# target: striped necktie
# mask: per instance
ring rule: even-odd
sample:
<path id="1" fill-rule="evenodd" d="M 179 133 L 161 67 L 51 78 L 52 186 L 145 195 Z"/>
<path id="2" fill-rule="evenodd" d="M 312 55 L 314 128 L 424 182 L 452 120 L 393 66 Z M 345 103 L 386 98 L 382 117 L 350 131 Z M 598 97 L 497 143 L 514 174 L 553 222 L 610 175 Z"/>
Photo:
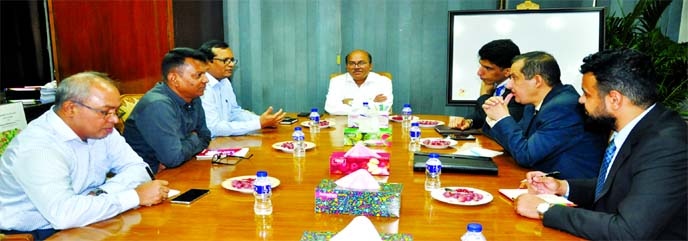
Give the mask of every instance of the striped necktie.
<path id="1" fill-rule="evenodd" d="M 596 186 L 595 193 L 595 200 L 598 198 L 603 188 L 607 174 L 607 171 L 611 162 L 613 157 L 616 150 L 616 147 L 614 143 L 614 139 L 612 137 L 612 139 L 609 144 L 609 145 L 605 151 L 602 167 L 600 168 Z"/>
<path id="2" fill-rule="evenodd" d="M 498 86 L 495 91 L 494 96 L 500 96 L 502 95 L 504 91 L 505 85 L 500 85 L 502 86 Z"/>

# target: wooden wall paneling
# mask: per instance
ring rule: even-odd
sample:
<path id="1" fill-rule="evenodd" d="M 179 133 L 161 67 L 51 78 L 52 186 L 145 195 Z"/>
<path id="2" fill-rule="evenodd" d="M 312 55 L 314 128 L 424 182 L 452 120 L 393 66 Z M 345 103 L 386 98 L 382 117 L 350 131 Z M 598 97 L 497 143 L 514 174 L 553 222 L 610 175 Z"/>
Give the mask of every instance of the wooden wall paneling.
<path id="1" fill-rule="evenodd" d="M 160 63 L 162 58 L 174 45 L 171 0 L 149 1 L 101 1 L 79 0 L 49 0 L 49 11 L 57 79 L 62 79 L 79 72 L 90 70 L 108 73 L 112 78 L 120 82 L 120 92 L 125 93 L 144 93 L 161 79 Z"/>

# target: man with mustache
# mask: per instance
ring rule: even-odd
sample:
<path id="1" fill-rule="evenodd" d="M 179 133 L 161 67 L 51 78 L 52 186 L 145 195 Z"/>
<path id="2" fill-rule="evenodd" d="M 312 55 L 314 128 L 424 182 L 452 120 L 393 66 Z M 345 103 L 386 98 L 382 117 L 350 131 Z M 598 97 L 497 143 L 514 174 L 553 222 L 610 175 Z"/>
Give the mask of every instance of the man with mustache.
<path id="1" fill-rule="evenodd" d="M 614 131 L 608 145 L 597 178 L 560 180 L 544 176 L 541 172 L 528 172 L 529 192 L 516 198 L 514 206 L 517 213 L 526 217 L 542 219 L 544 226 L 556 228 L 586 239 L 599 240 L 687 240 L 688 175 L 688 151 L 688 127 L 678 114 L 657 102 L 656 82 L 657 78 L 649 57 L 635 50 L 619 49 L 603 51 L 585 58 L 581 67 L 583 95 L 579 99 L 590 116 L 611 125 Z M 565 196 L 578 205 L 578 208 L 550 205 L 535 195 L 544 193 Z"/>
<path id="2" fill-rule="evenodd" d="M 273 109 L 271 105 L 268 109 L 259 116 L 251 112 L 242 109 L 237 102 L 236 97 L 230 79 L 238 62 L 229 46 L 224 42 L 216 40 L 212 40 L 203 44 L 198 50 L 202 52 L 207 56 L 209 68 L 206 74 L 208 81 L 204 94 L 201 98 L 208 127 L 213 137 L 224 136 L 244 135 L 250 132 L 263 128 L 275 126 L 284 118 L 285 114 L 281 109 L 273 114 Z"/>
<path id="3" fill-rule="evenodd" d="M 586 118 L 583 108 L 578 102 L 579 95 L 572 86 L 562 84 L 560 78 L 560 69 L 554 57 L 547 53 L 536 51 L 516 56 L 512 61 L 511 72 L 511 79 L 506 86 L 513 92 L 504 99 L 500 96 L 492 97 L 486 101 L 483 107 L 487 116 L 487 126 L 482 130 L 488 135 L 492 137 L 509 152 L 520 166 L 548 172 L 559 171 L 562 178 L 587 178 L 596 176 L 600 166 L 599 160 L 602 156 L 605 140 L 605 133 L 595 132 L 586 128 L 585 123 Z M 524 109 L 522 119 L 517 122 L 510 114 L 506 104 L 513 98 L 519 103 L 526 105 Z"/>
<path id="4" fill-rule="evenodd" d="M 198 153 L 208 146 L 211 138 L 210 132 L 206 126 L 205 116 L 200 97 L 204 92 L 207 81 L 205 73 L 208 69 L 206 56 L 197 50 L 188 48 L 175 48 L 167 53 L 163 58 L 162 63 L 163 81 L 158 83 L 141 98 L 134 108 L 125 123 L 124 137 L 132 147 L 151 167 L 155 173 L 161 168 L 176 167 L 191 159 Z"/>
<path id="5" fill-rule="evenodd" d="M 370 106 L 376 106 L 381 104 L 387 108 L 393 104 L 392 84 L 390 79 L 370 71 L 373 69 L 372 56 L 367 52 L 363 50 L 354 50 L 346 56 L 346 65 L 347 73 L 333 78 L 330 81 L 328 93 L 326 97 L 325 110 L 332 115 L 348 115 L 351 111 L 363 106 L 363 102 L 369 102 Z"/>
<path id="6" fill-rule="evenodd" d="M 166 199 L 169 190 L 167 181 L 159 180 L 152 181 L 146 170 L 148 166 L 113 128 L 119 120 L 115 111 L 120 106 L 119 92 L 110 78 L 106 74 L 95 72 L 83 72 L 64 79 L 58 84 L 55 106 L 29 124 L 27 128 L 14 138 L 0 159 L 0 234 L 31 233 L 36 240 L 44 240 L 58 230 L 84 226 L 110 218 L 135 207 L 157 204 Z M 107 178 L 107 173 L 115 173 L 113 177 Z"/>

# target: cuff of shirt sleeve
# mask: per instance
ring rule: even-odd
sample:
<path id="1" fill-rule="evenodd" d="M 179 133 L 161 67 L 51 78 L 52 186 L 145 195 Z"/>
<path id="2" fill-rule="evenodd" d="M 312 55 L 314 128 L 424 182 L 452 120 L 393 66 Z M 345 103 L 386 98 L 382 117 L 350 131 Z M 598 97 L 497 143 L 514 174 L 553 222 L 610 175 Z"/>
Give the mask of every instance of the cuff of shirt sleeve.
<path id="1" fill-rule="evenodd" d="M 132 189 L 115 194 L 119 202 L 123 209 L 122 211 L 128 210 L 130 209 L 138 206 L 140 202 L 138 195 L 135 190 Z"/>
<path id="2" fill-rule="evenodd" d="M 495 127 L 493 126 L 497 124 L 497 123 L 505 118 L 511 116 L 509 115 L 505 115 L 505 116 L 497 120 L 494 120 L 489 117 L 486 117 L 486 120 L 485 120 L 487 124 L 488 124 L 490 128 Z"/>

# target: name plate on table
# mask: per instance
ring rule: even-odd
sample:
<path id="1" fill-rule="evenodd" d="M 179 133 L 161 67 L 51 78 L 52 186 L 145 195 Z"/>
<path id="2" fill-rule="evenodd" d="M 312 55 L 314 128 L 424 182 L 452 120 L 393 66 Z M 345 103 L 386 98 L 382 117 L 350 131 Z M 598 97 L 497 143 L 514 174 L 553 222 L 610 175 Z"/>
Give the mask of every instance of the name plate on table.
<path id="1" fill-rule="evenodd" d="M 487 157 L 446 154 L 440 154 L 439 159 L 442 164 L 442 172 L 486 174 L 493 175 L 498 175 L 498 168 L 491 158 Z M 424 153 L 416 152 L 414 155 L 414 163 L 413 167 L 414 171 L 425 171 L 425 164 L 428 158 L 429 153 Z"/>

